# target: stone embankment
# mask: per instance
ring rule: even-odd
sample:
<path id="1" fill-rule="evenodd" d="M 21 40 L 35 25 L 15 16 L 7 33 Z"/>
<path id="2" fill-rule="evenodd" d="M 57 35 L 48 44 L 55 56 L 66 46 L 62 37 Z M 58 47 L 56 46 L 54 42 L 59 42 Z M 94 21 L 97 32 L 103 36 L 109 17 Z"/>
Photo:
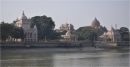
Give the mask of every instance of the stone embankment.
<path id="1" fill-rule="evenodd" d="M 18 42 L 20 43 L 16 42 L 18 43 L 14 42 L 5 42 L 7 43 L 4 42 L 2 43 L 0 43 L 0 47 L 5 48 L 59 48 L 57 47 L 64 48 L 73 48 L 84 47 L 88 47 L 92 46 L 92 43 L 90 42 Z"/>
<path id="2" fill-rule="evenodd" d="M 109 48 L 114 47 L 128 47 L 130 45 L 128 41 L 126 42 L 115 42 L 117 43 L 113 42 L 107 42 L 97 41 L 93 42 L 85 41 L 79 41 L 75 42 L 1 42 L 0 45 L 1 48 L 75 48 L 90 47 L 100 47 L 107 48 L 111 47 Z"/>

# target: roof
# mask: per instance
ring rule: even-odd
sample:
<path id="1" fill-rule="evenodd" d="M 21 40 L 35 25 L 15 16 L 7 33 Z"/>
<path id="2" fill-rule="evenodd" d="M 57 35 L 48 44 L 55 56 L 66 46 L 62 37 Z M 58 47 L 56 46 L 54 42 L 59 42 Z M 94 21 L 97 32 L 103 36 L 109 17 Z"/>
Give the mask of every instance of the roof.
<path id="1" fill-rule="evenodd" d="M 100 26 L 100 23 L 97 19 L 96 17 L 92 22 L 91 26 L 92 24 L 92 27 L 96 27 Z"/>

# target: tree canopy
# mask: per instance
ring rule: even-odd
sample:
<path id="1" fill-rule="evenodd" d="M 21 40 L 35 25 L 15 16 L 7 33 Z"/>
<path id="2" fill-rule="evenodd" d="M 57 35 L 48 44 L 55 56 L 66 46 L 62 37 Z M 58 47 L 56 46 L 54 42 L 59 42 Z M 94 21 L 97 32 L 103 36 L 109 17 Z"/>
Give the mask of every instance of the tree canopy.
<path id="1" fill-rule="evenodd" d="M 13 26 L 15 25 L 11 23 L 9 24 L 10 23 L 1 22 L 0 27 L 0 32 L 1 38 L 0 36 L 1 40 L 3 40 L 4 41 L 10 37 L 13 38 L 17 38 L 15 39 L 19 38 L 23 39 L 24 37 L 24 32 L 22 28 L 17 28 L 19 27 Z"/>
<path id="2" fill-rule="evenodd" d="M 32 26 L 36 25 L 38 32 L 38 39 L 44 39 L 45 37 L 49 39 L 52 39 L 52 37 L 56 36 L 54 35 L 55 31 L 54 33 L 55 24 L 51 17 L 48 17 L 44 15 L 42 16 L 35 16 L 31 18 L 32 23 L 31 27 L 34 27 Z"/>
<path id="3" fill-rule="evenodd" d="M 76 30 L 76 34 L 78 35 L 78 39 L 81 40 L 92 40 L 90 41 L 94 40 L 95 37 L 96 39 L 96 35 L 97 35 L 94 28 L 87 26 L 89 27 L 80 27 L 80 28 Z"/>
<path id="4" fill-rule="evenodd" d="M 7 38 L 9 38 L 9 35 L 10 37 L 12 33 L 14 28 L 13 24 L 5 23 L 6 22 L 1 22 L 0 27 L 0 32 L 1 38 L 0 36 L 1 40 L 5 41 Z"/>
<path id="5" fill-rule="evenodd" d="M 88 40 L 92 41 L 97 40 L 97 37 L 101 35 L 108 30 L 106 28 L 101 26 L 101 27 L 96 29 L 90 26 L 85 26 L 87 27 L 80 27 L 80 28 L 76 30 L 76 34 L 78 35 L 78 39 L 81 40 Z"/>
<path id="6" fill-rule="evenodd" d="M 24 39 L 24 32 L 21 26 L 19 29 L 19 27 L 15 27 L 12 32 L 11 36 L 14 38 L 18 39 L 19 38 Z"/>

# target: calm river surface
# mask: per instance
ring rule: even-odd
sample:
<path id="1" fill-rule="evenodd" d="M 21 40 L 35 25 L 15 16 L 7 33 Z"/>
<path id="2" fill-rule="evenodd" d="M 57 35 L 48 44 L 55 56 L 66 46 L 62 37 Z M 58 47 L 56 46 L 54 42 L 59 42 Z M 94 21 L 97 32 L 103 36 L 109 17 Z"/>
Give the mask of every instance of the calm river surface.
<path id="1" fill-rule="evenodd" d="M 62 48 L 48 48 L 50 49 L 44 48 L 37 48 L 33 49 L 27 48 L 29 49 L 25 48 L 27 49 L 1 49 L 1 57 L 0 61 L 1 63 L 1 67 L 129 67 L 129 56 L 130 54 L 129 49 L 107 49 L 91 48 L 85 48 L 81 49 L 77 48 L 73 49 L 69 48 L 68 49 Z"/>

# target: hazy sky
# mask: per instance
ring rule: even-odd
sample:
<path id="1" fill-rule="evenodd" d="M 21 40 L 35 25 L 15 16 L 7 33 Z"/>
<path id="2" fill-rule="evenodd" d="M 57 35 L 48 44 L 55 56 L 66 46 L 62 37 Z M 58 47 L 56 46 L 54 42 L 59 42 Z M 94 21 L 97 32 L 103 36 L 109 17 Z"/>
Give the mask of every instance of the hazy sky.
<path id="1" fill-rule="evenodd" d="M 130 8 L 130 4 L 129 6 L 130 1 L 128 0 L 0 0 L 0 21 L 12 22 L 14 20 L 18 17 L 21 17 L 23 9 L 27 17 L 39 16 L 46 15 L 50 17 L 55 21 L 56 27 L 57 28 L 59 28 L 60 25 L 67 22 L 72 24 L 74 25 L 76 29 L 81 26 L 87 26 L 91 25 L 91 23 L 96 16 L 99 21 L 100 21 L 101 25 L 105 26 L 109 28 L 111 25 L 114 26 L 117 24 L 118 28 L 124 26 L 129 27 L 130 23 L 129 18 L 130 20 L 130 12 L 129 14 Z"/>

